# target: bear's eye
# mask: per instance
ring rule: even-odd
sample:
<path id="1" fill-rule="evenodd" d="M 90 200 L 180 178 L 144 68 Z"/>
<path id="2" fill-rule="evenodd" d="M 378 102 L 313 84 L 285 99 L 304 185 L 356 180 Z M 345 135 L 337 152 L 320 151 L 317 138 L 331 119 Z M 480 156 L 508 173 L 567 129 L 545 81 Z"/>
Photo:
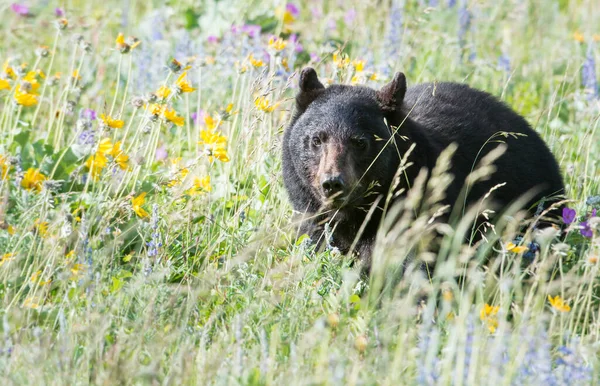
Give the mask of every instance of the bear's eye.
<path id="1" fill-rule="evenodd" d="M 365 138 L 361 137 L 352 137 L 351 140 L 352 145 L 357 148 L 360 149 L 364 149 L 367 145 L 367 141 Z"/>
<path id="2" fill-rule="evenodd" d="M 320 138 L 318 136 L 314 136 L 312 139 L 312 142 L 313 146 L 318 147 L 320 146 L 322 142 Z"/>

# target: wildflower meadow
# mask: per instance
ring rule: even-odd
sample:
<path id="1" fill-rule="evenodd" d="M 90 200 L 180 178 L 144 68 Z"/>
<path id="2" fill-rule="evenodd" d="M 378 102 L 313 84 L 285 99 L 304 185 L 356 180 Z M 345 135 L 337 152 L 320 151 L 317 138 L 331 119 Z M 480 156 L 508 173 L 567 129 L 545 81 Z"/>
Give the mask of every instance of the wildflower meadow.
<path id="1" fill-rule="evenodd" d="M 592 0 L 535 1 L 531 0 L 364 0 L 250 1 L 31 0 L 1 3 L 0 82 L 0 377 L 5 385 L 79 384 L 368 385 L 591 385 L 600 383 L 600 99 L 599 95 L 600 3 Z M 493 94 L 519 112 L 545 140 L 560 164 L 566 188 L 560 227 L 539 229 L 534 222 L 523 228 L 520 211 L 487 224 L 493 235 L 474 246 L 464 243 L 462 222 L 432 228 L 433 213 L 414 213 L 420 202 L 439 200 L 453 168 L 441 157 L 425 197 L 412 194 L 396 210 L 398 222 L 381 224 L 371 275 L 363 273 L 360 263 L 327 245 L 319 251 L 299 229 L 281 180 L 281 135 L 293 111 L 300 69 L 314 66 L 323 82 L 383 86 L 397 70 L 405 73 L 409 84 L 443 81 L 463 82 Z M 401 275 L 397 267 L 408 257 L 437 264 L 434 274 L 409 269 Z M 428 247 L 435 232 L 443 234 L 442 248 L 434 253 Z"/>

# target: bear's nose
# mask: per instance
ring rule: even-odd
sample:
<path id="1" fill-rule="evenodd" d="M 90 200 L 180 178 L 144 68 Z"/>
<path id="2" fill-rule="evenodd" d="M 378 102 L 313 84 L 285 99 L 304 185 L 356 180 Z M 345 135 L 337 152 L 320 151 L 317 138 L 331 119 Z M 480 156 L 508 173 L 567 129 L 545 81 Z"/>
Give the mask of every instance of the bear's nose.
<path id="1" fill-rule="evenodd" d="M 330 197 L 334 195 L 338 194 L 344 191 L 345 185 L 343 180 L 340 175 L 332 176 L 327 174 L 322 180 L 322 185 L 323 191 L 326 197 Z"/>

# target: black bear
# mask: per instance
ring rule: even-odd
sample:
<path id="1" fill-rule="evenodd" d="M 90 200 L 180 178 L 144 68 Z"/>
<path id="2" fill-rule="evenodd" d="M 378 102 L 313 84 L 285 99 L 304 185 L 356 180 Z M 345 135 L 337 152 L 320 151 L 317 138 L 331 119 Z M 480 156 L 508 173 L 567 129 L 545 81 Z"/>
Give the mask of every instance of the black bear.
<path id="1" fill-rule="evenodd" d="M 479 160 L 498 145 L 493 137 L 502 131 L 515 134 L 503 139 L 507 146 L 506 150 L 494 163 L 496 170 L 490 178 L 471 187 L 466 200 L 467 206 L 482 198 L 495 184 L 506 183 L 494 192 L 494 201 L 500 207 L 505 206 L 529 192 L 536 192 L 529 205 L 535 211 L 537 203 L 544 199 L 548 204 L 558 201 L 557 196 L 565 191 L 557 162 L 541 138 L 522 117 L 490 94 L 457 83 L 435 83 L 421 84 L 407 89 L 405 75 L 398 72 L 392 81 L 377 91 L 368 87 L 335 84 L 325 88 L 312 67 L 301 71 L 295 111 L 283 137 L 282 161 L 284 184 L 295 211 L 306 215 L 300 232 L 308 233 L 313 241 L 322 241 L 324 223 L 330 223 L 333 230 L 332 244 L 346 254 L 358 235 L 356 247 L 361 259 L 369 261 L 382 211 L 372 211 L 366 223 L 367 212 L 378 196 L 388 194 L 402 156 L 415 144 L 408 158 L 412 165 L 403 174 L 405 188 L 410 186 L 422 168 L 432 170 L 440 153 L 452 143 L 457 145 L 450 170 L 455 179 L 445 188 L 444 202 L 452 206 L 459 197 L 467 176 Z"/>

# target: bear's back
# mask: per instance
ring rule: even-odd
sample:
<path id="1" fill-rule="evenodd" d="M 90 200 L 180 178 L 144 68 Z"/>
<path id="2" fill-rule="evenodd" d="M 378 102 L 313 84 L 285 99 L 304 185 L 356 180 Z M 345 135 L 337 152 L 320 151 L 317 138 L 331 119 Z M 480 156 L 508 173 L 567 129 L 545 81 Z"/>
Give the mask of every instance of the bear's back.
<path id="1" fill-rule="evenodd" d="M 530 204 L 543 197 L 563 193 L 564 187 L 557 162 L 543 140 L 529 125 L 526 120 L 492 95 L 463 84 L 451 83 L 425 83 L 408 88 L 404 101 L 403 111 L 441 150 L 454 142 L 458 145 L 451 170 L 455 173 L 454 190 L 460 190 L 466 176 L 482 158 L 501 141 L 507 144 L 506 153 L 495 163 L 497 170 L 491 180 L 472 188 L 472 198 L 480 197 L 496 184 L 502 182 L 507 182 L 495 195 L 503 203 L 507 203 L 534 188 L 543 189 Z M 517 133 L 518 137 L 502 133 Z"/>

